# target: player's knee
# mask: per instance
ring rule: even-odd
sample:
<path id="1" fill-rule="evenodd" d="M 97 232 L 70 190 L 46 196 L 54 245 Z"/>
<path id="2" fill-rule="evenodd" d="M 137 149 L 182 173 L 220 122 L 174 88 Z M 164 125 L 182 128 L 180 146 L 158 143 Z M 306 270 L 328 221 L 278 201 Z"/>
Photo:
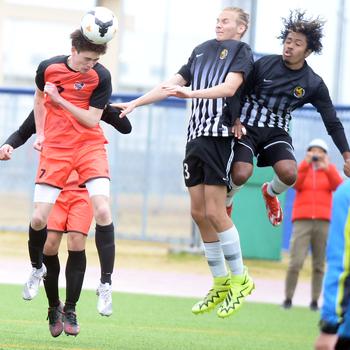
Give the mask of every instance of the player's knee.
<path id="1" fill-rule="evenodd" d="M 35 212 L 32 217 L 31 222 L 31 226 L 34 230 L 38 230 L 37 231 L 42 229 L 46 226 L 47 222 L 47 218 L 41 213 L 39 212 Z"/>
<path id="2" fill-rule="evenodd" d="M 198 209 L 192 208 L 191 211 L 191 215 L 193 219 L 196 223 L 197 225 L 206 220 L 205 213 L 204 211 Z"/>
<path id="3" fill-rule="evenodd" d="M 285 169 L 285 170 L 282 174 L 278 174 L 279 179 L 285 184 L 289 186 L 293 186 L 296 181 L 297 177 L 297 170 L 293 168 L 287 168 L 289 169 Z"/>
<path id="4" fill-rule="evenodd" d="M 53 241 L 47 240 L 46 240 L 44 248 L 44 254 L 49 256 L 56 255 L 58 253 L 59 243 Z"/>
<path id="5" fill-rule="evenodd" d="M 206 214 L 206 218 L 210 223 L 210 224 L 216 228 L 218 224 L 219 219 L 216 211 L 214 210 L 207 210 Z"/>
<path id="6" fill-rule="evenodd" d="M 233 182 L 236 186 L 240 186 L 244 185 L 252 174 L 252 171 L 248 171 L 244 169 L 236 169 L 234 168 L 231 175 L 232 175 L 232 178 Z"/>
<path id="7" fill-rule="evenodd" d="M 289 267 L 289 271 L 292 272 L 298 273 L 302 268 L 303 267 L 303 263 L 304 261 L 299 260 L 297 261 L 291 262 L 290 266 Z"/>
<path id="8" fill-rule="evenodd" d="M 96 222 L 100 225 L 105 225 L 109 224 L 112 220 L 111 219 L 111 214 L 110 209 L 108 205 L 101 205 L 96 208 L 95 209 L 95 218 Z"/>

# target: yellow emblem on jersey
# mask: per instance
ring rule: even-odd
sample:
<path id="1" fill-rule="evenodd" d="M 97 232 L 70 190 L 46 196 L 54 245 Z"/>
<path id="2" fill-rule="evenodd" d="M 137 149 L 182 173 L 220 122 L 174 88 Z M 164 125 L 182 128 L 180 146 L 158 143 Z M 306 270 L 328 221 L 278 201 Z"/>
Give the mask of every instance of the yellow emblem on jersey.
<path id="1" fill-rule="evenodd" d="M 305 91 L 304 88 L 300 87 L 302 86 L 298 86 L 294 88 L 293 95 L 297 98 L 301 98 L 305 95 Z"/>
<path id="2" fill-rule="evenodd" d="M 226 58 L 228 54 L 228 50 L 227 49 L 223 49 L 220 54 L 219 58 L 222 60 Z"/>

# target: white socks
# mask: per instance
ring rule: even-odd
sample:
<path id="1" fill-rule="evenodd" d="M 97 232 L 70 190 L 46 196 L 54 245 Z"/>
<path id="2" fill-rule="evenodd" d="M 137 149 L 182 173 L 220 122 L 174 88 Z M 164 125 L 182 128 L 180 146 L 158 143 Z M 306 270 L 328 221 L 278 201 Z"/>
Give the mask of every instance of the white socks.
<path id="1" fill-rule="evenodd" d="M 267 193 L 271 196 L 273 197 L 281 193 L 286 191 L 289 187 L 292 187 L 285 184 L 280 180 L 276 174 L 275 174 L 271 182 L 268 183 L 267 189 Z"/>
<path id="2" fill-rule="evenodd" d="M 239 235 L 237 230 L 234 224 L 231 228 L 225 231 L 218 234 L 220 241 L 221 247 L 226 261 L 229 267 L 232 274 L 235 275 L 239 275 L 243 274 L 244 270 Z"/>
<path id="3" fill-rule="evenodd" d="M 232 184 L 232 189 L 227 193 L 226 200 L 226 207 L 228 207 L 232 205 L 233 201 L 233 196 L 244 186 L 242 185 L 238 186 L 233 183 Z"/>
<path id="4" fill-rule="evenodd" d="M 204 243 L 204 247 L 205 255 L 206 258 L 213 277 L 222 277 L 227 276 L 228 273 L 227 270 L 223 253 L 220 242 L 218 241 L 216 242 Z"/>

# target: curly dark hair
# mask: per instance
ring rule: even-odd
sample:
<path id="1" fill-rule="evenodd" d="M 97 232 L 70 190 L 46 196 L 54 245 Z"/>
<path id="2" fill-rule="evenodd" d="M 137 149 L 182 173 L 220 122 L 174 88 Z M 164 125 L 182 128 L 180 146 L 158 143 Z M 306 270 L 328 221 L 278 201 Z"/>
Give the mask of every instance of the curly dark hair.
<path id="1" fill-rule="evenodd" d="M 283 43 L 284 43 L 289 33 L 292 32 L 301 33 L 305 35 L 307 40 L 307 48 L 313 52 L 320 54 L 322 50 L 323 46 L 321 42 L 324 33 L 322 33 L 325 22 L 318 17 L 313 19 L 305 17 L 305 11 L 297 10 L 291 10 L 288 18 L 282 18 L 284 28 L 278 38 L 282 39 Z"/>
<path id="2" fill-rule="evenodd" d="M 79 52 L 77 53 L 84 51 L 91 51 L 102 55 L 106 53 L 107 49 L 107 44 L 96 44 L 92 43 L 85 38 L 81 30 L 79 28 L 72 33 L 71 33 L 70 37 L 72 41 L 72 46 Z"/>

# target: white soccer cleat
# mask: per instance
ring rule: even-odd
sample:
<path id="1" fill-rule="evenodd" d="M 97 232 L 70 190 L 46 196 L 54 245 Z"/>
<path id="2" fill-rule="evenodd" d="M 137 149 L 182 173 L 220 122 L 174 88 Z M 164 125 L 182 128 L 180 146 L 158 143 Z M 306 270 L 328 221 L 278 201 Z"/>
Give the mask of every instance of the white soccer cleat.
<path id="1" fill-rule="evenodd" d="M 97 307 L 99 313 L 103 316 L 109 316 L 113 313 L 112 306 L 112 288 L 111 284 L 107 283 L 100 283 L 100 284 L 96 292 L 98 296 L 98 300 Z"/>
<path id="2" fill-rule="evenodd" d="M 25 284 L 23 289 L 22 296 L 24 300 L 32 300 L 38 293 L 41 280 L 46 276 L 47 272 L 46 266 L 43 263 L 40 269 L 33 268 L 28 280 Z"/>

